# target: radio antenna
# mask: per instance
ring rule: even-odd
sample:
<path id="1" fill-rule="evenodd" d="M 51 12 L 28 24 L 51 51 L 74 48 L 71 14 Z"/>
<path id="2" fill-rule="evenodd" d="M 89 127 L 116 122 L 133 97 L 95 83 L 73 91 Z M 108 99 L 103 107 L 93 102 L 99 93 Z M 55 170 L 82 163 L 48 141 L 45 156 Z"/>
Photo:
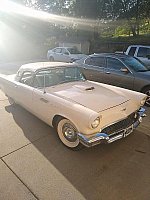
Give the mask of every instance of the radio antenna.
<path id="1" fill-rule="evenodd" d="M 43 93 L 45 94 L 46 92 L 46 88 L 45 90 L 46 86 L 45 88 L 46 84 L 46 73 L 44 73 L 44 89 Z M 44 67 L 44 62 L 43 64 L 43 69 Z"/>

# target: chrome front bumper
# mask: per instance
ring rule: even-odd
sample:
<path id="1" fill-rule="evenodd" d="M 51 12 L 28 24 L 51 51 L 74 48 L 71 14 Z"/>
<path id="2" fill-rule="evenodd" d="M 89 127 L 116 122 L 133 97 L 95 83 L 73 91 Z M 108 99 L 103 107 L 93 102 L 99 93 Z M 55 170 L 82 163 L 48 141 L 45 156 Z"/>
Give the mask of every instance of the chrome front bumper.
<path id="1" fill-rule="evenodd" d="M 120 130 L 117 132 L 115 132 L 111 134 L 107 134 L 102 132 L 94 134 L 94 135 L 89 138 L 84 135 L 80 133 L 78 133 L 78 137 L 80 141 L 83 145 L 87 147 L 91 147 L 101 143 L 111 143 L 115 141 L 125 137 L 132 133 L 135 128 L 142 122 L 142 118 L 146 116 L 145 111 L 145 109 L 144 108 L 140 108 L 140 110 L 138 112 L 138 117 L 136 121 L 130 126 L 124 129 Z"/>

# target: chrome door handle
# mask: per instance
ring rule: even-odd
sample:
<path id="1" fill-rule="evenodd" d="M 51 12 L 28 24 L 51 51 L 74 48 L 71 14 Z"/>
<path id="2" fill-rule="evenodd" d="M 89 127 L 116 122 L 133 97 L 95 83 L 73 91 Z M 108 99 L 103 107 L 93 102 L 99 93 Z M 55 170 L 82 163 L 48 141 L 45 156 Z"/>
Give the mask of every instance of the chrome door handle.
<path id="1" fill-rule="evenodd" d="M 45 103 L 48 103 L 49 101 L 43 98 L 40 98 L 40 102 L 41 101 Z"/>
<path id="2" fill-rule="evenodd" d="M 110 72 L 105 72 L 106 74 L 110 74 Z"/>

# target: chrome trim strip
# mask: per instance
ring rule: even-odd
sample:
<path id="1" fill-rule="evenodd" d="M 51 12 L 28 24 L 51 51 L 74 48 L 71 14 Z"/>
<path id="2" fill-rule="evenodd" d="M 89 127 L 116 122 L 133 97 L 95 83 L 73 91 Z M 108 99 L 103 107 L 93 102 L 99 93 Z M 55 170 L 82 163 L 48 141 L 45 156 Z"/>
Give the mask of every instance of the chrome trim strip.
<path id="1" fill-rule="evenodd" d="M 92 136 L 89 138 L 87 138 L 84 134 L 80 133 L 78 133 L 78 137 L 80 141 L 84 146 L 89 147 L 94 146 L 101 143 L 111 143 L 124 137 L 126 137 L 131 134 L 138 125 L 142 122 L 142 118 L 145 117 L 145 110 L 144 108 L 140 108 L 138 112 L 139 116 L 136 122 L 130 126 L 126 128 L 114 133 L 110 135 L 109 135 L 105 133 L 97 133 Z"/>
<path id="2" fill-rule="evenodd" d="M 128 102 L 129 101 L 131 100 L 129 99 L 125 101 L 124 102 L 114 106 L 112 106 L 106 109 L 98 111 L 98 113 L 100 113 L 107 110 L 114 108 L 118 106 L 120 106 Z M 92 82 L 91 80 L 90 82 Z M 131 112 L 131 114 L 132 114 L 132 113 Z"/>

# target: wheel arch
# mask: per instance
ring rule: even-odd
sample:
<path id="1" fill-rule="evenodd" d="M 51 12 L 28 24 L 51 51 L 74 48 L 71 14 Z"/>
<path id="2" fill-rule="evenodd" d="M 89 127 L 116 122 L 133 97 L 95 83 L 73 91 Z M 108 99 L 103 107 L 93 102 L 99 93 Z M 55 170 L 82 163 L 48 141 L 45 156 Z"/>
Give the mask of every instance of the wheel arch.
<path id="1" fill-rule="evenodd" d="M 54 61 L 55 60 L 53 55 L 50 55 L 48 59 L 50 61 Z"/>
<path id="2" fill-rule="evenodd" d="M 72 122 L 77 129 L 78 131 L 79 129 L 79 127 L 75 121 L 71 118 L 67 116 L 59 114 L 57 114 L 53 117 L 52 122 L 53 129 L 54 127 L 56 130 L 57 123 L 62 119 L 67 119 L 71 121 L 69 122 Z"/>
<path id="3" fill-rule="evenodd" d="M 144 92 L 146 88 L 150 88 L 150 83 L 149 85 L 145 85 L 141 90 L 141 92 Z"/>
<path id="4" fill-rule="evenodd" d="M 63 119 L 67 118 L 61 115 L 58 115 L 58 114 L 54 116 L 52 120 L 52 125 L 56 130 L 56 126 L 59 120 L 60 121 L 62 119 Z"/>

